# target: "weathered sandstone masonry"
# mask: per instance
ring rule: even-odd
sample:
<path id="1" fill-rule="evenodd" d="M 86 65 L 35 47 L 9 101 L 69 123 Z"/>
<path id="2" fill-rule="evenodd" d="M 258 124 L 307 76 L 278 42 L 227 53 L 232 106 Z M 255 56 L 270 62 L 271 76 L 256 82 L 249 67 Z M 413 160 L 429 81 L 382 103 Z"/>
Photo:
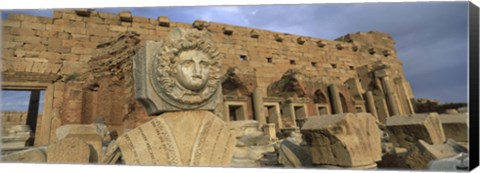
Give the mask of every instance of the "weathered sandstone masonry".
<path id="1" fill-rule="evenodd" d="M 116 14 L 87 10 L 55 10 L 52 17 L 39 17 L 20 14 L 11 14 L 3 21 L 2 50 L 2 89 L 45 90 L 45 96 L 43 117 L 37 124 L 35 141 L 35 145 L 45 145 L 55 141 L 55 129 L 66 124 L 90 124 L 96 118 L 103 118 L 110 130 L 115 130 L 120 134 L 127 130 L 132 129 L 151 119 L 140 104 L 134 98 L 132 75 L 132 57 L 140 47 L 144 46 L 146 40 L 162 40 L 175 27 L 208 31 L 219 50 L 221 66 L 223 103 L 218 103 L 222 109 L 214 110 L 223 114 L 222 120 L 229 121 L 254 119 L 263 124 L 274 123 L 277 131 L 284 129 L 295 129 L 302 125 L 307 117 L 343 113 L 369 112 L 383 124 L 388 116 L 414 114 L 411 101 L 414 97 L 410 87 L 403 74 L 401 61 L 397 59 L 394 40 L 386 33 L 374 32 L 349 34 L 334 40 L 321 39 L 197 20 L 191 24 L 170 21 L 168 17 L 160 16 L 156 19 L 134 16 L 129 11 Z"/>

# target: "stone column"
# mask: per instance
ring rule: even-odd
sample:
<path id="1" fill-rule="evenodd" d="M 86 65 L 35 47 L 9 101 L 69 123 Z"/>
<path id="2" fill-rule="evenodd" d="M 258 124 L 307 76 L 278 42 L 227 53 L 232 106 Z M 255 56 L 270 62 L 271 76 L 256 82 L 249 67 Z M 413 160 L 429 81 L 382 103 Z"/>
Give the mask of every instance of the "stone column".
<path id="1" fill-rule="evenodd" d="M 378 120 L 379 120 L 379 119 L 376 107 L 375 106 L 373 95 L 371 91 L 367 91 L 365 95 L 366 95 L 367 107 L 370 113 Z"/>
<path id="2" fill-rule="evenodd" d="M 331 102 L 334 114 L 339 114 L 343 113 L 343 110 L 341 101 L 338 89 L 335 84 L 331 84 L 328 88 L 330 93 Z"/>
<path id="3" fill-rule="evenodd" d="M 255 88 L 253 92 L 253 97 L 254 111 L 255 119 L 260 123 L 258 124 L 262 125 L 266 124 L 266 117 L 265 117 L 263 109 L 264 109 L 263 98 L 262 94 L 261 93 L 259 88 Z"/>
<path id="4" fill-rule="evenodd" d="M 396 102 L 395 95 L 395 91 L 391 84 L 390 78 L 387 76 L 385 76 L 381 78 L 385 91 L 386 99 L 388 103 L 389 108 L 391 115 L 391 116 L 398 115 L 399 115 L 398 103 Z"/>
<path id="5" fill-rule="evenodd" d="M 34 135 L 36 131 L 37 120 L 39 107 L 40 91 L 41 90 L 32 90 L 31 92 L 29 104 L 29 107 L 27 115 L 26 124 L 29 125 L 31 130 Z"/>

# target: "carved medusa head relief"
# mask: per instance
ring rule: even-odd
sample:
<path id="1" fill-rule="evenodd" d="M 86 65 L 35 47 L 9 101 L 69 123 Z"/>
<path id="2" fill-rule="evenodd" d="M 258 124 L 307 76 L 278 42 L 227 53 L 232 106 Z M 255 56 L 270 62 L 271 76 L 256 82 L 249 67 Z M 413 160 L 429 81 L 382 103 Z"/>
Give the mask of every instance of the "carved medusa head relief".
<path id="1" fill-rule="evenodd" d="M 169 34 L 162 47 L 154 55 L 151 74 L 151 81 L 155 89 L 160 96 L 171 104 L 177 107 L 191 109 L 199 107 L 210 100 L 219 87 L 220 73 L 219 53 L 213 42 L 209 38 L 205 31 L 191 30 L 187 30 L 179 28 L 175 28 Z"/>

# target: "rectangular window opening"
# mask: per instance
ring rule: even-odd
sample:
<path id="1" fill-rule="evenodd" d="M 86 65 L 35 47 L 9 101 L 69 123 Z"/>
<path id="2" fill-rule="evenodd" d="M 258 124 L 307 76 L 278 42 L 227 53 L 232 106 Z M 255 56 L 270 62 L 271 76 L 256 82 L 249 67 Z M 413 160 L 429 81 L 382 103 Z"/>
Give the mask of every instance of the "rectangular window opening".
<path id="1" fill-rule="evenodd" d="M 317 67 L 317 63 L 315 62 L 311 62 L 312 67 Z"/>
<path id="2" fill-rule="evenodd" d="M 246 55 L 240 55 L 240 61 L 247 61 L 248 60 Z"/>
<path id="3" fill-rule="evenodd" d="M 306 111 L 304 107 L 302 106 L 293 106 L 296 119 L 297 126 L 301 128 L 306 120 L 307 116 L 306 115 Z"/>
<path id="4" fill-rule="evenodd" d="M 274 105 L 270 106 L 271 105 L 267 106 L 264 106 L 265 110 L 265 112 L 264 112 L 266 116 L 267 123 L 276 123 L 275 118 L 279 116 L 279 112 L 277 110 L 277 106 L 272 106 Z"/>
<path id="5" fill-rule="evenodd" d="M 290 64 L 293 65 L 297 64 L 296 63 L 296 61 L 294 60 L 290 60 Z"/>
<path id="6" fill-rule="evenodd" d="M 317 107 L 319 115 L 328 115 L 328 110 L 327 106 L 319 106 Z"/>
<path id="7" fill-rule="evenodd" d="M 357 113 L 359 113 L 363 112 L 363 108 L 360 106 L 355 106 L 355 109 Z"/>
<path id="8" fill-rule="evenodd" d="M 268 63 L 272 63 L 273 62 L 272 57 L 267 57 L 266 59 Z"/>
<path id="9" fill-rule="evenodd" d="M 229 107 L 228 105 L 229 111 L 230 122 L 231 121 L 235 121 L 242 120 L 241 116 L 242 117 L 244 117 L 244 115 L 243 106 L 237 105 L 230 105 Z"/>
<path id="10" fill-rule="evenodd" d="M 336 69 L 337 67 L 337 65 L 335 64 L 331 64 L 332 68 Z"/>

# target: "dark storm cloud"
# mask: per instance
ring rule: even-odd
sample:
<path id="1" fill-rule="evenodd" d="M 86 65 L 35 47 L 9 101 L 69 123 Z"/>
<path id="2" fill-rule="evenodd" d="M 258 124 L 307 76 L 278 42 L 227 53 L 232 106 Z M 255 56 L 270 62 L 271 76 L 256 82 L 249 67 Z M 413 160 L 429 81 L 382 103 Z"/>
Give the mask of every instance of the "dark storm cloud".
<path id="1" fill-rule="evenodd" d="M 300 35 L 310 36 L 319 38 L 334 39 L 349 33 L 373 31 L 389 32 L 396 41 L 397 56 L 404 63 L 403 67 L 405 75 L 412 87 L 415 97 L 434 98 L 444 102 L 467 102 L 467 96 L 467 32 L 468 2 L 421 2 L 419 3 L 371 3 L 337 4 L 278 5 L 258 6 L 219 6 L 197 7 L 121 8 L 105 8 L 97 10 L 117 13 L 124 10 L 131 11 L 133 15 L 154 18 L 161 16 L 168 16 L 172 21 L 190 23 L 197 19 L 234 25 L 244 26 Z M 4 18 L 11 13 L 24 13 L 33 15 L 52 16 L 52 10 L 21 10 L 2 12 Z"/>
<path id="2" fill-rule="evenodd" d="M 346 34 L 357 32 L 378 31 L 390 33 L 396 41 L 397 54 L 400 60 L 404 62 L 404 71 L 406 77 L 410 82 L 417 97 L 435 98 L 445 102 L 467 102 L 467 73 L 467 2 L 444 2 L 440 3 L 379 3 L 345 4 L 297 5 L 275 6 L 256 6 L 242 7 L 241 11 L 246 11 L 244 14 L 248 20 L 248 26 L 276 31 L 323 38 L 334 39 Z"/>

